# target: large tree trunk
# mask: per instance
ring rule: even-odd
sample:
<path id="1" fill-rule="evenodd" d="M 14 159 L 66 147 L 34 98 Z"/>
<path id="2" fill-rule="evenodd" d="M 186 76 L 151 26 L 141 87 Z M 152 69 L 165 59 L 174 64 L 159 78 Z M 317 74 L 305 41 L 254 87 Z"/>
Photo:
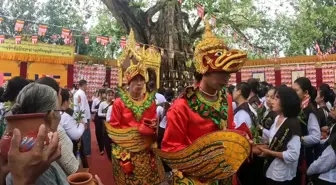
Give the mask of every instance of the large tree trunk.
<path id="1" fill-rule="evenodd" d="M 162 58 L 161 71 L 161 82 L 163 78 L 165 83 L 160 84 L 169 87 L 176 88 L 179 86 L 185 86 L 186 77 L 183 75 L 183 71 L 189 70 L 185 66 L 185 61 L 192 58 L 193 48 L 192 49 L 194 40 L 200 36 L 202 32 L 202 29 L 197 29 L 202 19 L 197 20 L 194 25 L 190 25 L 188 14 L 182 11 L 179 3 L 175 0 L 158 0 L 157 3 L 146 11 L 142 11 L 139 7 L 128 6 L 132 0 L 102 0 L 112 13 L 120 25 L 124 27 L 128 33 L 132 27 L 135 34 L 136 40 L 141 43 L 165 48 L 165 53 Z M 160 13 L 158 20 L 155 22 L 152 21 L 152 16 L 158 12 Z M 174 58 L 169 59 L 169 50 L 174 50 Z M 186 25 L 187 30 L 183 27 Z M 193 76 L 189 74 L 190 77 Z"/>

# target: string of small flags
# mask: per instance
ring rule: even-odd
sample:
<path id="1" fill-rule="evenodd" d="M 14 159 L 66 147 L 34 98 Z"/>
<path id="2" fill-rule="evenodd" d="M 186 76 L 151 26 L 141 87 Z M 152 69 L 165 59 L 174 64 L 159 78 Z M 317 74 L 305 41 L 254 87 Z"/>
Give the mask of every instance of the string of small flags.
<path id="1" fill-rule="evenodd" d="M 62 26 L 54 25 L 42 24 L 35 22 L 31 21 L 27 21 L 38 25 L 37 35 L 32 35 L 31 40 L 33 44 L 38 44 L 38 37 L 45 37 L 48 30 L 48 25 L 53 26 L 60 27 Z M 61 37 L 66 45 L 68 45 L 72 43 L 74 35 L 73 36 L 73 31 L 81 31 L 74 29 L 62 28 Z M 101 44 L 101 45 L 106 47 L 108 44 L 113 42 L 113 38 L 114 37 L 110 36 L 90 35 L 96 37 L 96 42 Z M 192 56 L 192 53 L 188 53 L 181 51 L 173 51 L 169 49 L 146 44 L 141 44 L 156 48 L 160 51 L 163 56 L 166 50 L 169 56 L 174 56 L 174 53 L 181 53 Z M 14 30 L 20 34 L 23 30 L 25 21 L 21 20 L 16 20 Z M 204 6 L 200 4 L 197 4 L 197 13 L 200 18 L 204 19 Z M 81 32 L 81 35 L 75 35 L 78 36 L 84 36 L 84 43 L 89 46 L 90 42 L 90 36 L 87 32 Z M 120 37 L 120 47 L 124 49 L 127 41 L 125 36 Z M 211 14 L 209 22 L 212 26 L 216 27 L 216 16 Z M 15 38 L 15 44 L 21 44 L 22 36 L 18 35 Z M 5 35 L 0 35 L 0 44 L 5 43 Z M 238 37 L 238 33 L 234 32 L 234 41 L 237 41 Z M 50 39 L 59 39 L 59 35 L 52 35 Z M 228 35 L 228 26 L 225 26 L 224 29 L 225 34 Z M 248 49 L 254 51 L 254 46 L 249 44 Z M 0 25 L 4 21 L 4 17 L 0 17 Z M 244 38 L 243 45 L 246 48 L 246 41 Z M 261 54 L 261 49 L 258 49 L 258 54 Z M 182 0 L 178 0 L 181 4 L 182 4 Z"/>

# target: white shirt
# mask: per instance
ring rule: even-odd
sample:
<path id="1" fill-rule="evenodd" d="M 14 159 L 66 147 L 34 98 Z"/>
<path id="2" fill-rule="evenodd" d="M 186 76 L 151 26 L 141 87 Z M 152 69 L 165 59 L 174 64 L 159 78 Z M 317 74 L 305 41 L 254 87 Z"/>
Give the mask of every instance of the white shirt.
<path id="1" fill-rule="evenodd" d="M 318 120 L 315 114 L 311 113 L 310 112 L 307 125 L 308 131 L 308 135 L 304 136 L 303 139 L 303 145 L 308 146 L 310 146 L 321 143 L 320 142 L 321 134 L 321 132 Z"/>
<path id="2" fill-rule="evenodd" d="M 238 105 L 234 102 L 232 102 L 232 106 L 233 110 L 235 110 L 237 106 Z"/>
<path id="3" fill-rule="evenodd" d="M 94 108 L 101 102 L 99 98 L 94 98 L 92 103 L 91 110 L 93 113 L 97 113 L 98 111 L 98 109 Z"/>
<path id="4" fill-rule="evenodd" d="M 319 177 L 319 179 L 329 182 L 336 183 L 336 155 L 331 145 L 329 145 L 323 152 L 321 156 L 310 165 L 307 171 L 307 175 L 320 174 Z"/>
<path id="5" fill-rule="evenodd" d="M 327 102 L 326 105 L 330 112 L 332 109 L 333 108 L 331 103 L 329 102 Z"/>
<path id="6" fill-rule="evenodd" d="M 108 108 L 106 116 L 106 122 L 109 122 L 111 118 L 112 114 L 112 111 L 113 105 L 110 105 Z"/>
<path id="7" fill-rule="evenodd" d="M 276 158 L 273 160 L 266 172 L 266 177 L 275 181 L 281 182 L 288 181 L 292 180 L 296 175 L 301 146 L 300 139 L 300 137 L 295 135 L 290 140 L 287 144 L 287 150 L 282 152 L 283 158 L 283 160 Z M 270 144 L 278 130 L 287 118 L 284 119 L 280 126 L 276 128 L 276 124 L 279 117 L 278 115 L 275 119 L 275 120 L 270 129 L 271 130 L 263 129 L 263 137 L 269 141 Z"/>
<path id="8" fill-rule="evenodd" d="M 77 124 L 75 119 L 67 113 L 65 112 L 64 111 L 61 115 L 60 125 L 62 125 L 65 131 L 70 138 L 71 140 L 78 141 L 82 135 L 85 129 L 85 128 L 84 124 L 81 123 Z"/>
<path id="9" fill-rule="evenodd" d="M 90 109 L 86 94 L 85 93 L 83 90 L 80 89 L 75 93 L 74 98 L 74 113 L 78 113 L 80 111 L 84 111 L 85 115 L 83 119 L 83 122 L 86 123 L 91 119 L 91 116 Z"/>
<path id="10" fill-rule="evenodd" d="M 247 128 L 251 128 L 252 124 L 252 120 L 249 114 L 244 110 L 239 110 L 234 116 L 234 121 L 236 130 L 238 128 L 244 123 L 249 127 Z"/>
<path id="11" fill-rule="evenodd" d="M 156 100 L 156 104 L 160 104 L 168 101 L 166 99 L 162 94 L 157 93 L 155 95 Z"/>
<path id="12" fill-rule="evenodd" d="M 162 128 L 166 128 L 167 122 L 166 116 L 163 115 L 165 110 L 164 109 L 162 106 L 157 106 L 156 113 L 157 111 L 157 116 L 159 119 L 160 120 L 161 120 L 159 125 L 161 129 Z"/>
<path id="13" fill-rule="evenodd" d="M 104 110 L 109 106 L 109 103 L 105 101 L 104 101 L 100 103 L 98 110 L 98 116 L 101 117 L 106 117 L 107 111 L 108 110 Z"/>

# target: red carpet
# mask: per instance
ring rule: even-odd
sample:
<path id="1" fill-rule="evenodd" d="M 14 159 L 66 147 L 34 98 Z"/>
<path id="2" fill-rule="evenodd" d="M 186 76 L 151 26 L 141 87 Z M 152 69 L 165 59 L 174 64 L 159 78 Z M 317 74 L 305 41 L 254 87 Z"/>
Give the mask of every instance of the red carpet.
<path id="1" fill-rule="evenodd" d="M 91 141 L 92 155 L 89 159 L 88 157 L 89 168 L 90 172 L 94 175 L 97 174 L 101 179 L 104 184 L 105 185 L 115 185 L 114 181 L 113 180 L 112 167 L 111 163 L 108 159 L 106 155 L 106 153 L 102 156 L 101 156 L 99 151 L 98 146 L 96 139 L 95 132 L 95 128 L 94 123 L 91 123 Z"/>

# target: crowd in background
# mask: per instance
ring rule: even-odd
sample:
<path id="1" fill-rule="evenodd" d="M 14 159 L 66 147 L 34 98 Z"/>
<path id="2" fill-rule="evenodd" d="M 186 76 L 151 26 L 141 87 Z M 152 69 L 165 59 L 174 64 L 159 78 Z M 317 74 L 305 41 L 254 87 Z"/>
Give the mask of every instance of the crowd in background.
<path id="1" fill-rule="evenodd" d="M 327 84 L 322 84 L 315 89 L 308 78 L 302 77 L 296 80 L 292 87 L 285 86 L 275 87 L 270 84 L 253 79 L 226 87 L 228 95 L 233 97 L 234 121 L 236 128 L 246 127 L 247 131 L 254 140 L 265 144 L 276 143 L 274 138 L 281 137 L 286 138 L 281 153 L 270 147 L 262 148 L 258 151 L 254 151 L 254 157 L 248 162 L 242 166 L 238 173 L 239 180 L 242 185 L 283 184 L 306 184 L 310 182 L 321 185 L 336 184 L 336 157 L 335 134 L 334 123 L 336 122 L 335 93 Z M 0 104 L 1 136 L 5 132 L 5 119 L 6 115 L 41 113 L 47 113 L 50 122 L 40 127 L 39 136 L 44 137 L 47 130 L 57 134 L 53 135 L 47 151 L 34 146 L 34 150 L 41 152 L 40 159 L 31 153 L 20 154 L 15 151 L 15 140 L 13 139 L 14 148 L 11 149 L 8 162 L 1 160 L 1 180 L 5 180 L 7 184 L 18 184 L 22 181 L 34 184 L 67 184 L 66 177 L 74 173 L 81 167 L 89 167 L 86 160 L 91 154 L 90 121 L 95 123 L 97 141 L 101 156 L 106 153 L 111 161 L 111 140 L 107 135 L 104 122 L 109 121 L 114 100 L 118 97 L 118 92 L 114 89 L 109 89 L 107 83 L 89 100 L 85 93 L 87 84 L 86 80 L 81 80 L 78 85 L 70 89 L 61 88 L 53 78 L 45 77 L 32 82 L 20 77 L 15 77 L 7 82 L 5 86 L 0 88 Z M 149 92 L 156 91 L 157 116 L 159 120 L 158 141 L 159 148 L 167 125 L 166 114 L 176 95 L 182 92 L 183 87 L 176 93 L 170 88 L 157 88 L 155 82 L 149 82 L 147 88 Z M 280 128 L 287 126 L 290 133 L 289 137 Z M 199 82 L 202 77 L 195 74 L 195 85 Z M 260 138 L 256 138 L 254 128 L 260 133 Z M 29 172 L 22 172 L 30 168 L 36 169 Z M 15 129 L 14 138 L 20 133 Z M 23 158 L 36 160 L 34 163 Z M 166 172 L 171 171 L 166 165 Z M 127 90 L 127 84 L 122 87 Z M 59 149 L 61 144 L 63 150 Z"/>

